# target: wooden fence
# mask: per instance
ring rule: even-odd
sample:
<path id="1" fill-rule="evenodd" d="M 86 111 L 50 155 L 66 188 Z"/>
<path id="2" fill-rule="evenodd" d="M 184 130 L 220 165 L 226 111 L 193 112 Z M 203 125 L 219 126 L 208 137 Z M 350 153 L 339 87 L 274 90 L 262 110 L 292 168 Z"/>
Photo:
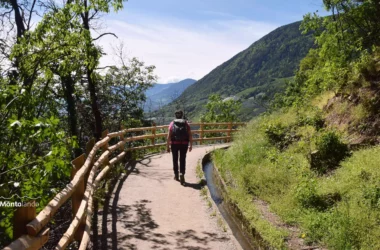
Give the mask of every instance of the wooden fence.
<path id="1" fill-rule="evenodd" d="M 158 126 L 124 129 L 118 132 L 108 133 L 108 129 L 102 133 L 102 139 L 96 143 L 94 139 L 90 140 L 86 146 L 86 154 L 83 154 L 72 161 L 73 168 L 71 175 L 71 182 L 62 190 L 36 215 L 36 207 L 33 200 L 28 205 L 18 208 L 14 215 L 14 224 L 13 228 L 15 241 L 3 249 L 9 250 L 30 249 L 39 249 L 49 240 L 49 230 L 46 226 L 57 211 L 71 197 L 73 218 L 70 225 L 67 230 L 60 239 L 56 249 L 64 249 L 74 240 L 80 241 L 80 245 L 79 249 L 86 249 L 90 241 L 91 221 L 93 210 L 93 195 L 98 185 L 114 165 L 124 158 L 128 151 L 147 149 L 158 147 L 166 145 L 166 141 L 168 125 L 163 126 Z M 190 123 L 191 127 L 200 128 L 192 131 L 194 143 L 202 144 L 207 141 L 222 141 L 229 142 L 232 138 L 230 134 L 238 130 L 237 127 L 246 123 Z M 126 143 L 141 141 L 143 140 L 148 141 L 149 145 L 134 146 L 126 147 Z M 216 129 L 208 129 L 215 126 L 220 127 Z M 110 142 L 117 141 L 111 147 Z M 135 135 L 144 132 L 148 132 L 142 135 Z M 161 139 L 162 143 L 155 143 Z"/>

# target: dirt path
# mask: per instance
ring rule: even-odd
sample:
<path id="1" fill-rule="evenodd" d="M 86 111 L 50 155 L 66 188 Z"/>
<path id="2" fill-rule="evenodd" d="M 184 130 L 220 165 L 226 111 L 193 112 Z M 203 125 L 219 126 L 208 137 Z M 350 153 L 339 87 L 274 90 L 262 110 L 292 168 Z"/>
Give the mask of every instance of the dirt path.
<path id="1" fill-rule="evenodd" d="M 195 147 L 187 156 L 186 186 L 181 186 L 179 182 L 173 180 L 173 175 L 171 154 L 150 155 L 132 167 L 132 171 L 128 176 L 124 176 L 116 186 L 113 197 L 110 201 L 109 211 L 105 211 L 109 216 L 102 218 L 100 210 L 99 224 L 108 225 L 99 229 L 99 248 L 104 249 L 162 249 L 214 250 L 236 250 L 235 241 L 217 225 L 216 219 L 210 216 L 211 211 L 200 195 L 200 187 L 195 172 L 198 161 L 204 156 L 206 152 L 212 150 L 215 146 Z"/>

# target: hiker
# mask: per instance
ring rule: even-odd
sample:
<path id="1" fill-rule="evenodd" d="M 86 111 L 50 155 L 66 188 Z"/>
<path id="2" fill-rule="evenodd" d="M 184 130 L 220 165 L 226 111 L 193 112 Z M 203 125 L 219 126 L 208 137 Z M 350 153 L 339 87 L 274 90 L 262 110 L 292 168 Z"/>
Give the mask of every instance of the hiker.
<path id="1" fill-rule="evenodd" d="M 168 153 L 172 152 L 173 161 L 174 179 L 181 182 L 181 185 L 185 185 L 185 176 L 184 178 L 186 167 L 186 157 L 187 151 L 191 152 L 192 148 L 192 139 L 191 130 L 189 125 L 185 119 L 183 119 L 183 111 L 178 109 L 175 113 L 176 119 L 170 123 L 168 132 L 167 143 L 167 151 Z M 180 177 L 178 171 L 178 157 L 180 161 L 180 167 L 179 169 L 180 173 Z"/>

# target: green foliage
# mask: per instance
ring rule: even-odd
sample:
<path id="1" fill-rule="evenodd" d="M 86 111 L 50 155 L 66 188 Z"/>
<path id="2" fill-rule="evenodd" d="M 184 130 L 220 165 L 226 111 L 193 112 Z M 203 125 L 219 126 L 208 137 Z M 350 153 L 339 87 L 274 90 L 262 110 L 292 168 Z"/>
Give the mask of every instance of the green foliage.
<path id="1" fill-rule="evenodd" d="M 324 178 L 318 181 L 318 191 L 324 193 L 332 192 L 339 193 L 342 197 L 341 201 L 337 202 L 330 210 L 323 212 L 310 212 L 302 219 L 305 224 L 311 241 L 324 240 L 332 249 L 377 249 L 380 243 L 378 239 L 379 231 L 376 221 L 379 215 L 377 191 L 379 187 L 377 177 L 379 173 L 377 166 L 378 162 L 376 155 L 379 151 L 378 147 L 370 149 L 362 150 L 354 153 L 352 157 L 342 163 L 342 167 L 337 170 L 333 175 L 328 178 Z M 327 234 L 325 230 L 329 231 Z"/>
<path id="2" fill-rule="evenodd" d="M 300 138 L 299 137 L 292 128 L 291 126 L 287 127 L 282 125 L 281 123 L 276 123 L 278 124 L 266 124 L 265 127 L 265 134 L 267 137 L 270 143 L 275 146 L 279 149 L 282 150 L 287 147 L 293 142 L 298 140 Z"/>
<path id="3" fill-rule="evenodd" d="M 68 183 L 70 171 L 69 162 L 71 158 L 69 149 L 74 146 L 75 141 L 67 138 L 64 131 L 59 128 L 59 121 L 56 117 L 29 120 L 23 119 L 17 120 L 9 119 L 7 132 L 12 136 L 18 138 L 17 144 L 0 151 L 0 159 L 3 164 L 1 174 L 1 185 L 2 191 L 1 196 L 8 197 L 10 202 L 19 201 L 26 202 L 34 198 L 40 205 L 39 210 L 50 200 L 53 195 Z M 5 226 L 6 237 L 12 238 L 11 229 L 13 212 L 13 208 L 7 207 L 0 207 L 1 214 L 1 225 Z"/>
<path id="4" fill-rule="evenodd" d="M 207 104 L 206 105 L 206 112 L 202 115 L 201 120 L 203 122 L 236 122 L 237 120 L 237 113 L 241 107 L 241 103 L 232 99 L 227 100 L 223 100 L 220 95 L 214 94 L 209 96 L 209 100 Z"/>
<path id="5" fill-rule="evenodd" d="M 78 154 L 94 131 L 94 105 L 102 104 L 103 125 L 114 131 L 119 130 L 119 125 L 132 126 L 141 125 L 142 112 L 140 106 L 145 97 L 143 93 L 155 80 L 153 73 L 154 67 L 145 65 L 136 59 L 132 59 L 129 64 L 111 68 L 104 77 L 96 70 L 102 53 L 101 48 L 95 46 L 91 32 L 92 20 L 100 13 L 121 10 L 123 0 L 102 1 L 87 1 L 82 0 L 58 5 L 52 2 L 48 4 L 41 2 L 44 6 L 41 10 L 41 20 L 31 29 L 27 26 L 29 14 L 33 16 L 35 12 L 27 13 L 32 1 L 19 2 L 18 9 L 10 6 L 9 1 L 0 1 L 1 11 L 7 10 L 1 16 L 3 23 L 10 22 L 10 26 L 15 25 L 18 32 L 7 32 L 7 26 L 1 27 L 0 38 L 1 47 L 7 44 L 1 51 L 1 60 L 7 67 L 0 66 L 0 195 L 11 202 L 35 200 L 39 205 L 37 213 L 69 182 L 71 166 L 70 161 Z M 0 207 L 0 247 L 5 246 L 12 238 L 12 223 L 14 208 Z M 16 9 L 22 13 L 22 22 L 13 21 Z M 92 84 L 90 88 L 90 77 Z"/>
<path id="6" fill-rule="evenodd" d="M 127 64 L 124 64 L 120 67 L 113 67 L 109 69 L 103 80 L 99 84 L 100 90 L 99 97 L 101 100 L 101 112 L 108 114 L 104 121 L 104 126 L 108 128 L 111 131 L 118 131 L 122 124 L 129 127 L 133 124 L 125 124 L 128 123 L 132 123 L 132 120 L 143 120 L 143 105 L 146 99 L 145 92 L 147 89 L 151 87 L 156 80 L 156 77 L 153 73 L 155 66 L 146 66 L 136 58 L 132 58 Z"/>
<path id="7" fill-rule="evenodd" d="M 336 168 L 343 159 L 349 155 L 349 149 L 347 145 L 343 143 L 337 133 L 333 131 L 322 131 L 316 138 L 316 150 L 311 156 L 311 168 L 321 174 L 323 174 L 330 170 Z"/>
<path id="8" fill-rule="evenodd" d="M 352 94 L 359 88 L 368 86 L 379 77 L 377 62 L 378 62 L 378 52 L 380 29 L 378 2 L 369 0 L 360 1 L 350 0 L 338 0 L 334 1 L 324 1 L 325 8 L 332 12 L 332 16 L 325 17 L 321 17 L 314 13 L 305 15 L 302 23 L 301 28 L 305 34 L 313 32 L 317 47 L 310 50 L 305 58 L 301 61 L 299 69 L 293 82 L 289 83 L 285 92 L 285 95 L 276 99 L 275 106 L 280 106 L 301 105 L 309 100 L 323 91 L 332 91 L 335 93 Z"/>
<path id="9" fill-rule="evenodd" d="M 323 1 L 326 8 L 332 11 L 333 16 L 325 17 L 309 14 L 305 16 L 301 27 L 305 33 L 313 33 L 316 39 L 316 45 L 301 62 L 295 78 L 287 82 L 284 95 L 277 95 L 272 105 L 273 109 L 281 109 L 252 121 L 248 127 L 237 136 L 232 147 L 225 152 L 218 152 L 214 158 L 231 190 L 229 194 L 234 202 L 241 204 L 243 200 L 261 199 L 269 203 L 271 210 L 280 216 L 283 221 L 299 225 L 307 243 L 317 243 L 332 249 L 376 249 L 380 247 L 380 231 L 378 225 L 380 214 L 379 157 L 379 147 L 358 150 L 351 155 L 340 134 L 324 123 L 331 123 L 332 115 L 341 116 L 345 115 L 355 123 L 362 126 L 372 126 L 359 120 L 376 120 L 379 104 L 377 96 L 379 75 L 379 42 L 380 29 L 378 1 L 333 0 Z M 327 92 L 335 95 L 335 103 L 324 101 L 319 110 L 312 108 L 313 98 Z M 271 235 L 256 222 L 255 228 L 270 242 Z M 243 210 L 252 211 L 252 205 L 238 206 Z M 328 109 L 335 111 L 327 116 Z M 297 139 L 292 141 L 292 135 L 297 135 Z M 255 218 L 249 217 L 254 222 Z"/>
<path id="10" fill-rule="evenodd" d="M 312 177 L 303 177 L 297 185 L 295 191 L 295 197 L 299 203 L 303 208 L 319 211 L 325 211 L 333 207 L 334 203 L 341 201 L 341 196 L 339 193 L 327 194 L 318 194 L 318 186 L 317 188 L 318 183 L 316 179 Z"/>
<path id="11" fill-rule="evenodd" d="M 301 113 L 297 116 L 297 125 L 300 126 L 300 127 L 309 125 L 314 127 L 317 131 L 323 128 L 325 124 L 325 122 L 322 116 L 322 112 L 319 110 L 315 110 L 315 112 L 310 112 L 305 114 Z"/>
<path id="12" fill-rule="evenodd" d="M 238 133 L 232 146 L 227 151 L 219 151 L 214 154 L 214 163 L 220 170 L 224 179 L 228 186 L 229 197 L 243 212 L 244 216 L 248 218 L 265 240 L 275 246 L 278 242 L 273 241 L 276 227 L 269 231 L 257 220 L 264 217 L 252 204 L 251 199 L 260 199 L 266 201 L 270 206 L 271 211 L 279 215 L 284 222 L 299 226 L 301 231 L 305 236 L 305 241 L 309 243 L 316 243 L 332 249 L 377 249 L 380 245 L 380 231 L 378 227 L 378 219 L 380 215 L 380 187 L 378 178 L 380 178 L 379 159 L 380 148 L 376 147 L 357 151 L 347 156 L 348 150 L 338 133 L 324 128 L 318 130 L 313 120 L 321 120 L 320 112 L 313 110 L 299 110 L 292 108 L 285 112 L 279 112 L 258 118 L 250 122 L 246 129 Z M 274 131 L 291 129 L 300 136 L 298 140 L 293 142 L 281 151 L 269 139 L 266 129 L 269 124 L 281 124 Z M 326 160 L 318 168 L 322 168 L 329 164 L 335 165 L 334 171 L 330 171 L 328 175 L 321 175 L 310 168 L 309 156 L 312 150 L 319 150 Z M 268 225 L 274 227 L 268 221 L 264 221 Z M 275 238 L 279 240 L 285 238 Z"/>
<path id="13" fill-rule="evenodd" d="M 200 120 L 203 122 L 210 122 L 208 123 L 217 122 L 238 122 L 237 114 L 241 108 L 241 101 L 236 101 L 232 99 L 227 100 L 223 100 L 219 95 L 215 94 L 210 96 L 207 104 L 206 105 L 206 112 L 202 115 Z M 207 130 L 212 129 L 226 129 L 229 127 L 226 125 L 221 125 L 217 126 L 205 126 L 203 129 Z M 204 136 L 207 137 L 218 137 L 225 136 L 227 133 L 205 133 Z"/>

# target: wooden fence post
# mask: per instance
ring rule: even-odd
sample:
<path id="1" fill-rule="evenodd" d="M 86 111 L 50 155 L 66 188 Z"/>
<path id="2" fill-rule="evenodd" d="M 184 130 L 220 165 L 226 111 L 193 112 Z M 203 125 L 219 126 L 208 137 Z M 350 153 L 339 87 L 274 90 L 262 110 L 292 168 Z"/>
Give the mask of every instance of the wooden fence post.
<path id="1" fill-rule="evenodd" d="M 230 137 L 231 137 L 232 126 L 232 122 L 231 121 L 228 125 L 228 130 L 230 131 L 227 132 L 227 136 Z M 228 137 L 226 141 L 229 142 L 232 140 L 229 138 Z"/>
<path id="2" fill-rule="evenodd" d="M 124 139 L 124 134 L 121 134 L 120 137 L 120 141 L 123 141 Z M 125 130 L 124 129 L 124 127 L 122 124 L 121 126 L 121 131 Z M 120 147 L 120 151 L 123 152 L 124 150 L 123 146 L 121 149 Z"/>
<path id="3" fill-rule="evenodd" d="M 23 205 L 22 203 L 20 207 L 18 207 L 14 213 L 13 224 L 13 239 L 16 239 L 27 233 L 26 225 L 36 217 L 36 206 L 35 201 L 31 201 Z"/>
<path id="4" fill-rule="evenodd" d="M 95 144 L 95 138 L 92 138 L 91 140 L 87 142 L 86 147 L 86 155 L 88 156 Z"/>
<path id="5" fill-rule="evenodd" d="M 109 131 L 107 128 L 106 130 L 102 132 L 102 139 L 103 139 L 108 136 Z M 109 146 L 109 142 L 108 142 L 102 147 L 102 151 L 104 151 L 108 150 Z M 107 158 L 104 162 L 104 166 L 110 163 L 109 162 L 108 156 Z"/>
<path id="6" fill-rule="evenodd" d="M 97 216 L 93 216 L 92 221 L 93 241 L 93 249 L 97 249 L 99 248 L 98 243 L 99 234 L 98 233 L 98 218 Z M 97 190 L 94 190 L 93 199 L 93 210 L 95 214 L 97 214 L 99 206 L 99 202 L 95 195 L 96 191 Z M 102 139 L 106 138 L 108 135 L 109 131 L 107 128 L 106 130 L 102 132 Z M 103 152 L 108 150 L 109 148 L 109 142 L 107 142 L 103 147 L 102 145 L 102 150 Z M 104 162 L 101 167 L 103 167 L 109 164 L 109 157 L 107 156 Z M 91 206 L 90 202 L 87 206 Z"/>
<path id="7" fill-rule="evenodd" d="M 77 236 L 81 235 L 80 236 L 78 241 L 80 241 L 82 238 L 83 234 L 85 230 L 86 220 L 86 215 L 84 215 L 82 220 L 80 226 L 77 231 L 75 238 L 77 241 Z M 88 157 L 93 148 L 95 144 L 95 138 L 92 138 L 86 145 L 86 156 Z M 84 178 L 84 185 L 86 188 L 88 178 L 94 163 L 95 159 L 96 158 L 94 158 L 91 163 L 91 167 L 90 168 L 86 174 Z M 79 229 L 81 229 L 80 232 L 79 234 Z M 82 226 L 82 222 L 83 224 L 84 226 Z M 83 229 L 81 228 L 83 227 Z"/>
<path id="8" fill-rule="evenodd" d="M 86 147 L 86 156 L 88 156 L 95 144 L 95 138 L 92 138 L 91 140 L 87 142 Z M 89 170 L 86 174 L 84 178 L 85 182 L 84 181 L 84 186 L 88 185 L 87 184 L 87 182 L 89 175 L 90 172 L 93 164 L 94 162 L 94 158 L 92 162 L 91 161 L 91 166 Z"/>
<path id="9" fill-rule="evenodd" d="M 153 137 L 151 140 L 151 143 L 154 147 L 155 143 L 156 131 L 156 125 L 153 121 L 152 133 Z"/>
<path id="10" fill-rule="evenodd" d="M 203 141 L 203 135 L 204 137 L 203 132 L 203 122 L 201 122 L 200 127 L 201 132 L 200 133 L 200 145 L 202 145 Z"/>
<path id="11" fill-rule="evenodd" d="M 79 208 L 84 195 L 85 189 L 85 183 L 87 179 L 86 177 L 86 180 L 82 180 L 79 184 L 78 186 L 73 193 L 71 198 L 72 200 L 72 211 L 73 217 L 74 219 Z M 75 175 L 80 169 L 84 164 L 86 159 L 85 154 L 82 154 L 82 155 L 78 157 L 71 162 L 73 167 L 71 171 L 71 180 L 73 179 Z M 74 238 L 76 241 L 80 241 L 83 235 L 85 228 L 85 221 L 86 220 L 82 219 L 76 232 L 75 233 Z"/>
<path id="12" fill-rule="evenodd" d="M 109 131 L 107 128 L 106 130 L 102 132 L 102 137 L 101 138 L 103 139 L 108 135 Z M 104 151 L 108 150 L 109 145 L 108 141 L 102 148 L 103 152 Z"/>

